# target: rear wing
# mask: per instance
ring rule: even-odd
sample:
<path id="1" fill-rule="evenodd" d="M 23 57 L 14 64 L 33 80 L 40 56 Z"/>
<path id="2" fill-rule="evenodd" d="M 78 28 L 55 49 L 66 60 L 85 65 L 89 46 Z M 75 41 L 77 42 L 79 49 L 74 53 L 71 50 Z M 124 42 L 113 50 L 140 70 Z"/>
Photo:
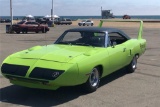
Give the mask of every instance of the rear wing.
<path id="1" fill-rule="evenodd" d="M 104 20 L 100 20 L 99 27 L 102 27 L 104 21 L 105 22 L 139 22 L 140 23 L 138 35 L 137 39 L 142 39 L 143 31 L 143 21 L 141 20 L 114 20 L 102 19 Z"/>

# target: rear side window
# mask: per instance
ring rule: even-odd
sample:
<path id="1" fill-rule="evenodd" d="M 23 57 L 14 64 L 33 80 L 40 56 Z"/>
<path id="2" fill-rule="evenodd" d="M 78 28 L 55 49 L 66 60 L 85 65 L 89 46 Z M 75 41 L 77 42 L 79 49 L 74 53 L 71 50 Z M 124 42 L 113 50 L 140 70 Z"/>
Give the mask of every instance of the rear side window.
<path id="1" fill-rule="evenodd" d="M 121 44 L 128 40 L 127 38 L 120 34 L 116 32 L 112 32 L 114 33 L 109 33 L 109 37 L 112 45 L 113 42 L 117 44 Z"/>

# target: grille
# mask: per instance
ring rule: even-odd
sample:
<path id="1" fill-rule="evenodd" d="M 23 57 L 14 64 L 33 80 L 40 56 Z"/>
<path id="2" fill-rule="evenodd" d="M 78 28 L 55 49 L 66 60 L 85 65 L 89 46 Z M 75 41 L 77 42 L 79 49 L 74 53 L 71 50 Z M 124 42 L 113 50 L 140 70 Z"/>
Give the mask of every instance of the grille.
<path id="1" fill-rule="evenodd" d="M 53 80 L 60 76 L 64 71 L 63 70 L 59 70 L 44 68 L 37 67 L 35 68 L 34 68 L 30 75 L 29 76 L 29 77 L 34 78 L 40 79 Z"/>
<path id="2" fill-rule="evenodd" d="M 38 80 L 27 78 L 18 77 L 7 75 L 6 76 L 7 78 L 11 80 L 16 80 L 25 82 L 36 83 L 49 83 L 49 81 L 42 80 Z"/>
<path id="3" fill-rule="evenodd" d="M 1 68 L 2 73 L 7 74 L 15 75 L 20 76 L 25 76 L 29 68 L 29 66 L 20 65 L 8 64 L 4 63 Z"/>

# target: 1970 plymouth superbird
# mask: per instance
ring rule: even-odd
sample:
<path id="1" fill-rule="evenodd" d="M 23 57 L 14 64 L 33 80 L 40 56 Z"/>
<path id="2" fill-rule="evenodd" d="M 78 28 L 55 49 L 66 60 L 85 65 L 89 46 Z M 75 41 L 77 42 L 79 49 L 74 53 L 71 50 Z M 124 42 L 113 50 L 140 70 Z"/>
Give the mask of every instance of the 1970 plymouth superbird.
<path id="1" fill-rule="evenodd" d="M 107 28 L 101 27 L 106 20 L 101 20 L 99 27 L 76 28 L 67 30 L 56 40 L 54 44 L 52 44 L 45 46 L 36 46 L 13 54 L 7 57 L 3 62 L 1 67 L 1 71 L 4 76 L 9 79 L 11 83 L 22 86 L 33 88 L 48 89 L 55 90 L 60 87 L 65 86 L 73 86 L 82 84 L 84 89 L 90 92 L 96 91 L 100 83 L 100 79 L 104 77 L 121 68 L 126 67 L 128 72 L 134 72 L 136 68 L 137 63 L 137 59 L 140 55 L 144 53 L 146 48 L 146 40 L 142 38 L 143 21 L 135 21 L 140 23 L 139 33 L 137 39 L 132 39 L 128 36 L 122 31 L 118 29 L 114 28 Z"/>

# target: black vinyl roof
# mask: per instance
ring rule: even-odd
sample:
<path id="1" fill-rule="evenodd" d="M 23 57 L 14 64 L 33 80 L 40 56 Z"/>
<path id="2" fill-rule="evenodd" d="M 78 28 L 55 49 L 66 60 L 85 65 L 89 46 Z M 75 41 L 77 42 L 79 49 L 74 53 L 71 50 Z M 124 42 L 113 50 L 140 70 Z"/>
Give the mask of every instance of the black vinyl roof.
<path id="1" fill-rule="evenodd" d="M 96 32 L 106 32 L 107 30 L 108 33 L 112 32 L 119 31 L 119 29 L 113 28 L 97 27 L 81 27 L 79 28 L 75 28 L 67 30 L 68 31 L 83 31 Z"/>
<path id="2" fill-rule="evenodd" d="M 80 28 L 75 28 L 67 30 L 65 31 L 68 32 L 86 32 L 84 31 L 89 32 L 105 32 L 112 33 L 116 32 L 124 36 L 129 39 L 130 39 L 130 37 L 122 31 L 116 28 L 112 28 L 102 27 L 78 27 Z"/>

